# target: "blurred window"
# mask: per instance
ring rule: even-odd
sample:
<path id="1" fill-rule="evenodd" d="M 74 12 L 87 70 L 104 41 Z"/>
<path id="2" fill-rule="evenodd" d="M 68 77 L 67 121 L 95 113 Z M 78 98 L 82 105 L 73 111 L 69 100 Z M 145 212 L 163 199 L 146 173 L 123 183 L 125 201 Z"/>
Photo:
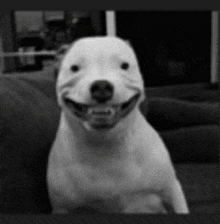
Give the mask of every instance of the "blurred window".
<path id="1" fill-rule="evenodd" d="M 40 31 L 44 25 L 43 16 L 43 11 L 15 11 L 15 16 L 16 32 L 19 33 L 31 32 L 36 31 Z"/>

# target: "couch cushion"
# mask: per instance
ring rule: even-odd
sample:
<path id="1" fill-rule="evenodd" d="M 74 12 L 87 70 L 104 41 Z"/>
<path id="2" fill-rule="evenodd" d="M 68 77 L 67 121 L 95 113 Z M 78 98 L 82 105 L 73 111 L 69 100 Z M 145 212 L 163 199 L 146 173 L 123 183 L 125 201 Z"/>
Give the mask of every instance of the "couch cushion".
<path id="1" fill-rule="evenodd" d="M 156 130 L 159 131 L 169 150 L 173 161 L 177 163 L 182 162 L 219 162 L 219 153 L 220 137 L 219 118 L 220 112 L 218 103 L 194 103 L 182 100 L 178 100 L 170 98 L 157 97 L 145 100 L 141 105 L 141 110 L 144 115 Z"/>
<path id="2" fill-rule="evenodd" d="M 159 97 L 155 98 L 151 98 L 146 100 L 141 104 L 141 109 L 143 113 L 150 123 L 159 131 L 166 130 L 170 130 L 180 128 L 193 126 L 200 125 L 219 124 L 220 116 L 220 111 L 218 103 L 201 103 L 203 102 L 198 103 L 181 100 L 175 100 L 177 99 Z"/>
<path id="3" fill-rule="evenodd" d="M 2 186 L 2 193 L 1 197 L 0 210 L 4 212 L 4 210 L 16 212 L 20 212 L 29 210 L 39 212 L 39 210 L 47 210 L 49 206 L 45 206 L 45 201 L 47 196 L 45 176 L 48 152 L 54 139 L 59 120 L 59 109 L 56 103 L 55 92 L 55 85 L 53 73 L 33 73 L 35 74 L 13 75 L 4 75 L 0 76 L 0 156 L 0 174 Z M 32 199 L 36 200 L 34 204 Z M 42 206 L 35 206 L 39 204 Z M 20 204 L 21 206 L 16 206 Z"/>
<path id="4" fill-rule="evenodd" d="M 218 163 L 219 161 L 219 157 L 220 135 L 220 129 L 218 125 L 201 125 L 199 126 L 195 126 L 182 128 L 174 130 L 164 131 L 160 132 L 161 136 L 165 142 L 171 155 L 173 162 L 178 163 Z"/>
<path id="5" fill-rule="evenodd" d="M 218 164 L 204 164 L 194 163 L 192 164 L 181 164 L 175 165 L 177 175 L 182 185 L 191 213 L 219 213 L 220 211 L 220 170 Z"/>

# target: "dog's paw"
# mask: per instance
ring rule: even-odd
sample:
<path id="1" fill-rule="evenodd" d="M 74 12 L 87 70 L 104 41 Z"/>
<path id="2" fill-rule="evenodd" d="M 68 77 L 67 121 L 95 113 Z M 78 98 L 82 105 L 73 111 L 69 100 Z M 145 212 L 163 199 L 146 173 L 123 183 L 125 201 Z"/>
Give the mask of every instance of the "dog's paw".
<path id="1" fill-rule="evenodd" d="M 163 205 L 159 196 L 155 195 L 151 195 L 149 196 L 143 197 L 137 200 L 136 200 L 128 205 L 124 211 L 124 213 L 137 213 L 154 214 L 163 213 L 167 213 L 167 212 Z"/>

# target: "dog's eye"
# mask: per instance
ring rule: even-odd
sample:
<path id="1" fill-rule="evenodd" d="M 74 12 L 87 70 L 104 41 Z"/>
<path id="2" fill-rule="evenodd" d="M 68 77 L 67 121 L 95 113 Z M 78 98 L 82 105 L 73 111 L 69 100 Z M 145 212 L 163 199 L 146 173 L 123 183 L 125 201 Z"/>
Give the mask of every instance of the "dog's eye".
<path id="1" fill-rule="evenodd" d="M 129 63 L 127 62 L 122 62 L 121 65 L 121 69 L 126 70 L 130 69 L 129 68 Z"/>
<path id="2" fill-rule="evenodd" d="M 80 68 L 78 65 L 72 65 L 71 67 L 71 71 L 74 72 L 78 72 Z"/>

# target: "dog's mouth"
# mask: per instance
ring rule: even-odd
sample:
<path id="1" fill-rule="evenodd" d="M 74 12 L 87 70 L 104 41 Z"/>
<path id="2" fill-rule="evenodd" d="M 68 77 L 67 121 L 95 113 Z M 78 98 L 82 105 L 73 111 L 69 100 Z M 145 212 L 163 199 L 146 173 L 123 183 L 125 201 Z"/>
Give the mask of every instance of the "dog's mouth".
<path id="1" fill-rule="evenodd" d="M 100 129 L 109 129 L 113 127 L 117 124 L 120 119 L 126 117 L 129 113 L 135 106 L 141 94 L 137 93 L 127 101 L 120 104 L 116 104 L 112 105 L 104 104 L 89 105 L 80 103 L 73 100 L 67 97 L 64 98 L 64 101 L 67 106 L 71 111 L 74 114 L 78 117 L 90 123 L 90 124 L 93 128 Z"/>

